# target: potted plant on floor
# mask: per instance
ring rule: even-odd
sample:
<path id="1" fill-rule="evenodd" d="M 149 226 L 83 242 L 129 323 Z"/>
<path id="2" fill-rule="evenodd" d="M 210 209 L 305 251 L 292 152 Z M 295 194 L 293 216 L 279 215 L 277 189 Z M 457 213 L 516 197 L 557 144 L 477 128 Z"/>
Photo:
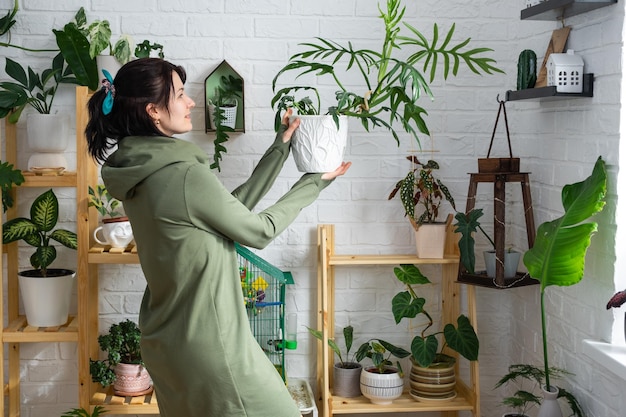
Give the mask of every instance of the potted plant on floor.
<path id="1" fill-rule="evenodd" d="M 433 171 L 439 169 L 438 163 L 431 159 L 424 165 L 415 155 L 406 157 L 411 163 L 411 168 L 404 178 L 398 181 L 387 199 L 391 200 L 398 194 L 404 209 L 404 211 L 416 233 L 417 256 L 421 258 L 443 258 L 444 253 L 446 229 L 449 225 L 448 222 L 438 222 L 440 205 L 446 200 L 451 206 L 456 211 L 454 199 L 447 188 L 440 179 L 434 176 Z M 421 213 L 416 213 L 416 207 L 422 207 Z"/>
<path id="2" fill-rule="evenodd" d="M 426 78 L 433 82 L 441 62 L 444 79 L 452 74 L 456 76 L 461 62 L 465 62 L 468 68 L 476 74 L 502 72 L 494 66 L 495 60 L 482 55 L 491 49 L 468 47 L 469 38 L 455 45 L 450 44 L 455 30 L 454 24 L 444 37 L 440 37 L 438 24 L 433 25 L 433 41 L 429 42 L 419 30 L 403 21 L 405 9 L 400 0 L 386 0 L 386 7 L 378 7 L 384 27 L 384 37 L 378 51 L 370 49 L 357 49 L 351 41 L 345 46 L 333 40 L 317 38 L 315 43 L 303 43 L 305 50 L 292 56 L 287 64 L 279 70 L 271 83 L 275 94 L 271 102 L 272 108 L 276 108 L 276 130 L 280 124 L 282 111 L 294 103 L 307 104 L 301 118 L 305 123 L 322 115 L 318 91 L 314 86 L 300 85 L 279 88 L 279 80 L 287 73 L 295 71 L 298 75 L 313 74 L 330 77 L 337 88 L 335 95 L 336 100 L 325 112 L 330 121 L 319 123 L 327 128 L 335 125 L 335 130 L 348 131 L 343 127 L 348 117 L 356 118 L 368 132 L 373 127 L 382 127 L 388 129 L 398 144 L 400 139 L 394 125 L 400 123 L 403 130 L 419 141 L 418 134 L 429 134 L 424 117 L 428 112 L 417 103 L 421 95 L 433 96 Z M 323 170 L 328 171 L 334 170 L 342 160 L 342 155 L 330 157 L 323 151 L 314 151 L 300 159 L 294 154 L 299 169 L 308 172 Z M 301 129 L 297 129 L 291 144 L 295 152 L 299 151 L 299 132 L 310 128 L 301 123 Z M 354 73 L 349 83 L 355 90 L 348 90 L 346 82 L 342 81 L 339 72 Z M 330 161 L 328 166 L 313 161 L 313 156 L 317 154 Z M 342 144 L 332 144 L 335 151 L 343 153 L 345 142 L 342 136 Z M 302 97 L 300 93 L 310 93 L 316 97 L 317 101 Z M 331 138 L 320 138 L 320 147 L 329 142 Z M 363 81 L 359 84 L 354 81 L 357 76 Z M 340 62 L 345 64 L 345 68 L 338 67 Z M 421 65 L 424 73 L 417 69 Z"/>
<path id="3" fill-rule="evenodd" d="M 141 331 L 133 321 L 127 320 L 111 325 L 107 334 L 103 334 L 98 337 L 98 343 L 101 350 L 107 353 L 107 358 L 103 360 L 90 360 L 90 372 L 93 382 L 100 383 L 104 388 L 112 384 L 116 395 L 131 396 L 144 395 L 152 390 L 152 384 L 151 379 L 143 364 L 140 348 Z"/>
<path id="4" fill-rule="evenodd" d="M 353 339 L 353 326 L 347 326 L 342 329 L 346 349 L 345 354 L 345 360 L 337 343 L 332 339 L 328 339 L 328 345 L 337 356 L 339 361 L 334 364 L 333 393 L 335 396 L 346 397 L 356 397 L 361 395 L 359 378 L 362 370 L 362 366 L 356 359 L 356 355 L 350 356 L 350 351 L 352 347 Z M 308 331 L 319 340 L 323 340 L 323 336 L 321 331 L 307 327 Z"/>
<path id="5" fill-rule="evenodd" d="M 478 219 L 483 216 L 483 209 L 472 209 L 469 213 L 457 212 L 455 216 L 455 232 L 461 234 L 458 244 L 460 256 L 460 262 L 469 274 L 475 274 L 475 244 L 474 233 L 479 230 L 487 239 L 491 245 L 491 249 L 483 252 L 487 276 L 491 278 L 495 278 L 496 264 L 496 256 L 495 243 L 482 227 Z M 515 277 L 521 253 L 510 248 L 504 252 L 504 278 Z"/>
<path id="6" fill-rule="evenodd" d="M 577 183 L 565 185 L 562 190 L 561 197 L 564 209 L 564 214 L 555 220 L 543 222 L 537 230 L 537 237 L 533 247 L 524 254 L 523 261 L 531 277 L 537 279 L 540 283 L 541 320 L 544 364 L 545 384 L 542 388 L 546 396 L 556 394 L 557 388 L 551 385 L 549 368 L 545 300 L 545 290 L 550 286 L 570 286 L 579 282 L 583 279 L 586 252 L 591 242 L 591 237 L 597 230 L 598 226 L 596 222 L 588 221 L 590 217 L 602 211 L 605 204 L 605 199 L 607 188 L 607 176 L 605 163 L 600 156 L 595 163 L 592 174 L 583 181 Z"/>
<path id="7" fill-rule="evenodd" d="M 360 346 L 356 354 L 356 360 L 360 363 L 366 356 L 372 360 L 373 365 L 368 367 L 364 367 L 361 373 L 360 380 L 360 387 L 362 394 L 374 404 L 385 405 L 391 404 L 393 401 L 401 396 L 404 388 L 404 374 L 400 362 L 396 360 L 396 367 L 391 360 L 392 355 L 400 360 L 410 355 L 410 353 L 404 349 L 380 339 L 371 339 Z"/>
<path id="8" fill-rule="evenodd" d="M 418 295 L 412 286 L 417 285 L 430 284 L 429 279 L 423 275 L 417 266 L 408 264 L 394 268 L 394 274 L 399 281 L 405 285 L 406 290 L 395 295 L 392 300 L 392 311 L 397 325 L 403 318 L 413 319 L 420 315 L 426 319 L 424 326 L 420 333 L 414 337 L 411 343 L 412 372 L 411 379 L 411 395 L 418 399 L 432 399 L 453 398 L 456 394 L 454 388 L 455 384 L 454 371 L 455 358 L 443 352 L 446 347 L 456 352 L 470 361 L 478 360 L 479 342 L 474 329 L 467 316 L 462 314 L 458 316 L 456 328 L 453 323 L 446 323 L 442 331 L 428 332 L 434 323 L 433 319 L 425 308 L 426 300 Z M 438 338 L 443 334 L 443 342 L 440 350 Z"/>
<path id="9" fill-rule="evenodd" d="M 532 408 L 541 405 L 542 396 L 537 395 L 537 391 L 545 384 L 546 371 L 532 365 L 522 364 L 515 364 L 509 366 L 507 374 L 502 377 L 496 384 L 494 389 L 506 386 L 510 383 L 516 384 L 517 391 L 512 395 L 504 398 L 501 404 L 515 411 L 503 414 L 503 417 L 528 417 L 527 413 Z M 558 390 L 557 399 L 565 399 L 571 411 L 571 416 L 584 417 L 584 413 L 578 401 L 573 394 L 560 387 L 556 387 Z M 567 371 L 551 366 L 548 370 L 550 376 L 554 378 L 560 378 L 566 375 L 571 375 Z M 530 387 L 525 386 L 524 382 L 531 383 Z"/>
<path id="10" fill-rule="evenodd" d="M 111 195 L 103 184 L 98 184 L 95 190 L 90 186 L 88 190 L 89 198 L 88 206 L 96 208 L 101 217 L 101 225 L 95 229 L 93 235 L 97 243 L 104 245 L 109 245 L 115 248 L 125 248 L 134 238 L 131 225 L 128 217 L 124 214 L 121 202 Z M 102 237 L 99 236 L 102 232 Z"/>
<path id="11" fill-rule="evenodd" d="M 51 245 L 51 239 L 71 249 L 77 249 L 77 238 L 74 232 L 63 229 L 53 230 L 57 224 L 59 212 L 58 200 L 51 188 L 36 198 L 30 208 L 30 219 L 22 217 L 11 219 L 4 223 L 2 234 L 4 244 L 22 240 L 37 249 L 30 257 L 30 262 L 33 269 L 19 272 L 19 285 L 28 324 L 37 327 L 61 326 L 67 322 L 72 288 L 75 276 L 75 271 L 64 269 L 54 269 L 48 267 L 56 260 L 57 254 L 56 247 Z"/>

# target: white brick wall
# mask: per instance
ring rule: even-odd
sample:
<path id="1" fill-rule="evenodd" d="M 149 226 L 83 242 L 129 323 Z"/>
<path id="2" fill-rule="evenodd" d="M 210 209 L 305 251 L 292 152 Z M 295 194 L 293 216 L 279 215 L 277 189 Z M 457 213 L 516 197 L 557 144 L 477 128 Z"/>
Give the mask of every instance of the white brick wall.
<path id="1" fill-rule="evenodd" d="M 203 80 L 224 58 L 244 77 L 246 92 L 246 133 L 232 135 L 220 177 L 232 189 L 248 175 L 272 139 L 271 79 L 301 42 L 320 36 L 376 48 L 381 31 L 375 0 L 318 1 L 168 0 L 93 0 L 86 5 L 88 19 L 105 18 L 111 22 L 114 34 L 129 33 L 138 41 L 148 38 L 164 44 L 166 57 L 188 69 L 187 90 L 198 106 L 194 114 L 194 131 L 184 136 L 212 154 L 212 136 L 204 134 Z M 522 157 L 522 169 L 530 171 L 536 224 L 560 214 L 560 187 L 587 177 L 598 155 L 608 161 L 611 179 L 615 179 L 619 160 L 623 1 L 619 4 L 566 20 L 573 27 L 568 44 L 585 58 L 585 72 L 595 72 L 595 98 L 542 103 L 513 101 L 507 105 L 514 155 Z M 395 183 L 408 168 L 403 157 L 412 145 L 406 136 L 398 148 L 386 132 L 367 133 L 353 122 L 346 158 L 354 163 L 348 174 L 334 183 L 261 255 L 271 262 L 294 273 L 296 284 L 288 293 L 288 311 L 297 311 L 300 326 L 298 351 L 287 353 L 288 375 L 313 381 L 315 369 L 314 345 L 303 326 L 314 324 L 316 304 L 315 228 L 318 223 L 336 223 L 338 253 L 399 253 L 413 250 L 413 239 L 398 202 L 385 199 Z M 459 77 L 433 83 L 434 101 L 422 103 L 429 112 L 428 122 L 433 135 L 432 146 L 426 138 L 423 146 L 439 150 L 434 154 L 460 209 L 464 208 L 469 172 L 476 170 L 476 158 L 485 156 L 498 107 L 496 97 L 515 87 L 517 56 L 522 49 L 534 49 L 541 61 L 552 32 L 560 23 L 518 20 L 523 1 L 424 0 L 407 3 L 407 20 L 430 37 L 434 20 L 445 31 L 456 21 L 456 39 L 471 37 L 475 46 L 489 46 L 506 75 L 476 77 L 463 68 Z M 603 309 L 608 295 L 613 293 L 614 257 L 616 184 L 611 183 L 610 207 L 598 218 L 601 230 L 594 238 L 587 261 L 587 276 L 580 285 L 568 288 L 549 288 L 547 297 L 551 363 L 576 373 L 564 383 L 577 394 L 590 417 L 620 417 L 626 407 L 621 380 L 580 353 L 582 338 L 609 339 L 612 316 Z M 504 392 L 491 389 L 510 363 L 527 362 L 542 363 L 538 287 L 500 291 L 478 288 L 482 415 L 486 417 L 498 417 L 505 411 L 497 405 Z M 76 346 L 69 344 L 26 344 L 22 346 L 22 416 L 50 417 L 77 405 Z M 352 323 L 359 338 L 382 334 L 400 340 L 404 327 L 394 325 L 389 304 L 395 288 L 391 268 L 351 268 L 339 273 L 337 291 L 337 327 Z M 51 29 L 62 27 L 85 2 L 74 0 L 55 1 L 23 0 L 12 41 L 32 48 L 55 47 Z M 100 284 L 101 328 L 127 317 L 136 318 L 144 282 L 138 266 L 102 266 Z M 273 203 L 299 176 L 291 160 L 261 208 Z M 513 210 L 508 216 L 511 244 L 525 250 L 524 218 Z M 56 110 L 74 113 L 73 88 L 65 86 L 55 100 Z M 2 47 L 2 54 L 40 68 L 39 55 Z M 59 189 L 69 225 L 73 222 L 73 192 Z M 499 156 L 507 153 L 502 122 L 491 155 Z M 19 167 L 26 166 L 25 127 L 20 121 Z M 479 188 L 479 201 L 489 211 L 491 199 L 490 188 Z M 521 205 L 519 193 L 513 186 L 507 201 Z M 76 256 L 66 253 L 59 262 L 72 265 Z M 0 10 L 8 10 L 13 0 L 0 0 Z M 433 267 L 427 274 L 437 281 L 438 269 Z M 75 163 L 75 149 L 72 144 L 68 159 Z M 33 199 L 37 191 L 30 190 L 21 194 Z"/>

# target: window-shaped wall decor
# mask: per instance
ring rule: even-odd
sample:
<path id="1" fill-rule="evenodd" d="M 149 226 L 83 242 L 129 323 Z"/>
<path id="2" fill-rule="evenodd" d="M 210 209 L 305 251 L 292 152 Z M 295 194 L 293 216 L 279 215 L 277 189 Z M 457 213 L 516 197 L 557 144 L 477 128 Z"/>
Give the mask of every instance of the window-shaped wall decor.
<path id="1" fill-rule="evenodd" d="M 220 64 L 205 80 L 205 128 L 205 132 L 215 132 L 219 124 L 230 127 L 236 132 L 245 132 L 244 84 L 243 78 L 224 60 Z M 219 111 L 220 118 L 216 121 L 217 112 Z"/>

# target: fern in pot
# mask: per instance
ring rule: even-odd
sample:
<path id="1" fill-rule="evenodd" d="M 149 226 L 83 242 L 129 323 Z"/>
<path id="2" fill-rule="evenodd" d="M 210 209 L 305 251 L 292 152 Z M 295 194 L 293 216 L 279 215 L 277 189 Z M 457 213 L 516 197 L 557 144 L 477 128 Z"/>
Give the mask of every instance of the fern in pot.
<path id="1" fill-rule="evenodd" d="M 444 37 L 439 37 L 439 25 L 433 24 L 433 41 L 429 42 L 419 30 L 405 22 L 405 8 L 400 0 L 386 0 L 386 7 L 378 6 L 379 16 L 384 26 L 384 36 L 378 50 L 356 48 L 351 40 L 345 45 L 330 39 L 319 38 L 315 41 L 301 44 L 306 49 L 292 56 L 287 64 L 278 71 L 272 82 L 274 94 L 270 105 L 276 109 L 275 124 L 276 130 L 280 126 L 282 113 L 286 108 L 295 107 L 300 112 L 301 126 L 296 130 L 292 143 L 298 170 L 306 172 L 320 172 L 333 170 L 343 161 L 347 132 L 347 119 L 352 118 L 358 120 L 367 131 L 376 127 L 387 129 L 399 145 L 400 138 L 396 130 L 398 125 L 419 142 L 418 134 L 428 135 L 428 129 L 424 117 L 428 112 L 417 103 L 423 95 L 433 97 L 427 78 L 433 83 L 441 62 L 443 78 L 457 74 L 462 61 L 475 74 L 489 74 L 502 71 L 495 67 L 493 59 L 482 55 L 491 49 L 468 47 L 469 38 L 457 44 L 450 43 L 455 31 L 454 24 Z M 296 78 L 306 74 L 328 77 L 336 87 L 334 101 L 322 113 L 319 93 L 316 87 L 303 84 L 279 88 L 279 80 L 287 73 L 296 72 Z M 315 123 L 328 132 L 329 136 L 305 135 L 317 138 L 309 145 L 300 145 L 301 133 L 311 131 Z M 337 137 L 330 137 L 332 131 L 342 133 Z M 330 145 L 330 151 L 323 150 L 326 144 Z M 317 156 L 329 162 L 316 161 Z M 319 121 L 320 115 L 327 115 Z M 351 91 L 347 86 L 355 86 Z M 299 155 L 301 147 L 304 153 Z"/>
<path id="2" fill-rule="evenodd" d="M 30 208 L 30 218 L 20 217 L 11 219 L 4 223 L 2 233 L 3 243 L 7 244 L 21 240 L 36 248 L 35 252 L 30 256 L 30 263 L 33 269 L 23 271 L 18 274 L 20 291 L 23 299 L 27 322 L 30 326 L 41 327 L 60 326 L 67 322 L 73 284 L 75 279 L 75 271 L 66 269 L 48 268 L 57 258 L 56 248 L 52 244 L 53 240 L 70 249 L 77 249 L 77 237 L 74 232 L 63 229 L 55 229 L 58 221 L 59 211 L 58 199 L 51 188 L 36 198 Z"/>

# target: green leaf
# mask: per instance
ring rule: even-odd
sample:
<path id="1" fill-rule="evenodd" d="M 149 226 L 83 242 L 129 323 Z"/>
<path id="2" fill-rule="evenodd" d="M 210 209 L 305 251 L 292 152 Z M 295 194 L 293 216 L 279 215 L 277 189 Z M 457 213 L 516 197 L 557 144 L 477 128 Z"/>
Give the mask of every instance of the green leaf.
<path id="1" fill-rule="evenodd" d="M 15 61 L 7 57 L 6 59 L 5 72 L 12 78 L 18 82 L 27 89 L 29 84 L 25 69 L 21 65 Z M 29 90 L 32 91 L 32 89 Z"/>
<path id="2" fill-rule="evenodd" d="M 541 281 L 541 292 L 550 285 L 567 286 L 578 283 L 583 278 L 586 251 L 590 243 L 591 237 L 597 229 L 597 223 L 593 222 L 581 223 L 604 208 L 607 185 L 607 178 L 605 162 L 599 157 L 595 164 L 592 174 L 586 180 L 573 184 L 564 186 L 562 192 L 562 200 L 565 212 L 562 216 L 552 221 L 546 222 L 539 226 L 534 246 L 525 253 L 523 260 L 529 272 L 530 276 Z"/>
<path id="3" fill-rule="evenodd" d="M 438 341 L 434 335 L 430 335 L 425 338 L 418 336 L 414 337 L 411 343 L 411 353 L 414 360 L 422 367 L 427 367 L 434 361 L 438 348 Z"/>
<path id="4" fill-rule="evenodd" d="M 426 284 L 431 283 L 429 279 L 424 275 L 421 272 L 418 267 L 413 264 L 403 264 L 398 267 L 394 267 L 394 273 L 398 280 L 403 283 L 408 285 L 421 284 Z"/>
<path id="5" fill-rule="evenodd" d="M 76 233 L 66 230 L 61 229 L 57 229 L 51 233 L 49 237 L 54 240 L 71 249 L 77 249 L 77 237 Z"/>
<path id="6" fill-rule="evenodd" d="M 50 189 L 36 198 L 31 207 L 30 212 L 32 222 L 42 231 L 47 232 L 51 231 L 57 223 L 59 211 L 58 201 L 54 192 Z"/>
<path id="7" fill-rule="evenodd" d="M 397 324 L 404 318 L 414 318 L 423 311 L 423 307 L 426 300 L 423 298 L 417 298 L 413 299 L 411 295 L 408 291 L 404 291 L 395 295 L 392 300 L 392 310 L 396 324 Z"/>
<path id="8" fill-rule="evenodd" d="M 79 85 L 87 86 L 92 91 L 97 90 L 99 83 L 99 76 L 97 72 L 97 67 L 95 59 L 89 53 L 90 44 L 86 36 L 73 24 L 67 24 L 62 31 L 57 30 L 53 30 L 56 38 L 56 42 L 64 58 L 75 77 Z"/>
<path id="9" fill-rule="evenodd" d="M 444 328 L 444 335 L 446 342 L 450 348 L 456 351 L 468 360 L 473 361 L 478 359 L 479 341 L 477 336 L 467 316 L 463 315 L 460 315 L 457 320 L 458 329 L 449 323 Z"/>
<path id="10" fill-rule="evenodd" d="M 454 233 L 462 233 L 458 243 L 460 255 L 460 261 L 470 274 L 475 274 L 475 241 L 473 236 L 480 224 L 478 219 L 483 216 L 483 209 L 474 209 L 467 213 L 457 212 L 455 216 L 456 221 Z"/>
<path id="11" fill-rule="evenodd" d="M 30 220 L 22 217 L 18 217 L 7 221 L 3 226 L 2 234 L 3 236 L 3 244 L 7 244 L 24 238 L 30 235 L 38 232 L 38 227 Z"/>
<path id="12" fill-rule="evenodd" d="M 31 256 L 30 261 L 33 268 L 42 270 L 42 275 L 46 277 L 46 272 L 49 265 L 56 259 L 57 255 L 56 248 L 53 246 L 41 246 L 36 249 L 35 253 Z"/>
<path id="13" fill-rule="evenodd" d="M 89 25 L 87 37 L 90 41 L 89 53 L 92 58 L 94 58 L 106 49 L 111 47 L 111 36 L 112 34 L 108 20 L 104 20 L 100 21 L 98 20 Z"/>

